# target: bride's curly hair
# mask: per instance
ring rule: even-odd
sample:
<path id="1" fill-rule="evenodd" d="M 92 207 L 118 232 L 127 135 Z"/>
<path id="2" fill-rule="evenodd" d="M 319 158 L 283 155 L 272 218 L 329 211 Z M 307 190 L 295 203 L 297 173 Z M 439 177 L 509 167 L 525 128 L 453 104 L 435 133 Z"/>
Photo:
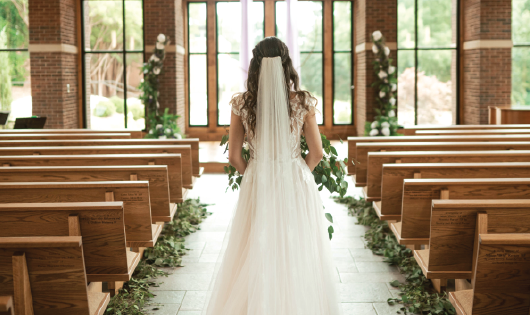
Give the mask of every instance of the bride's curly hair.
<path id="1" fill-rule="evenodd" d="M 316 105 L 317 100 L 307 91 L 300 89 L 299 76 L 293 65 L 292 61 L 289 55 L 288 47 L 279 39 L 275 37 L 267 37 L 258 43 L 252 51 L 253 57 L 250 62 L 247 83 L 247 91 L 242 93 L 241 95 L 244 102 L 240 110 L 246 110 L 249 130 L 247 131 L 250 135 L 254 134 L 256 122 L 256 111 L 258 91 L 261 63 L 263 58 L 281 57 L 282 64 L 286 83 L 285 87 L 287 94 L 292 98 L 297 97 L 299 102 L 306 110 L 310 111 L 309 102 L 311 99 Z M 289 105 L 289 117 L 292 113 L 292 109 Z"/>

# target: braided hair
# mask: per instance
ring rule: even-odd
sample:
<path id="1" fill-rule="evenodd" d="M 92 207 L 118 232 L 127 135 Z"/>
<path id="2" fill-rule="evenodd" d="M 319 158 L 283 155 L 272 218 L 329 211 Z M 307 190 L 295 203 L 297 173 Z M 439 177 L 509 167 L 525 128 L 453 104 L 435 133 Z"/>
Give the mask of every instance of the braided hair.
<path id="1" fill-rule="evenodd" d="M 256 121 L 256 111 L 261 63 L 263 58 L 271 58 L 280 56 L 284 72 L 286 85 L 286 94 L 293 98 L 297 97 L 299 102 L 306 110 L 310 111 L 309 102 L 310 99 L 316 103 L 316 99 L 307 91 L 300 89 L 299 76 L 292 63 L 289 53 L 288 47 L 279 39 L 275 37 L 267 37 L 258 43 L 252 51 L 253 57 L 250 62 L 247 83 L 247 91 L 242 94 L 243 104 L 240 110 L 246 110 L 249 130 L 247 130 L 248 134 L 253 135 L 255 131 Z M 292 107 L 289 105 L 289 117 L 292 113 Z"/>

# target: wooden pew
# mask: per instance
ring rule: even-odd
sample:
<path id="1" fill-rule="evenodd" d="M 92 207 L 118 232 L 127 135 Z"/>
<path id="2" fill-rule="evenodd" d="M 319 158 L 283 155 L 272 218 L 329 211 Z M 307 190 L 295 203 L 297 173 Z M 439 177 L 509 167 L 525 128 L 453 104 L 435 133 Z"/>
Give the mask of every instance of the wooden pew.
<path id="1" fill-rule="evenodd" d="M 132 165 L 166 165 L 168 168 L 168 172 L 170 191 L 170 199 L 172 203 L 182 203 L 188 191 L 182 187 L 182 177 L 181 154 L 110 154 L 108 155 L 49 155 L 45 156 L 41 155 L 21 156 L 0 156 L 0 166 L 8 167 L 13 166 L 109 166 Z"/>
<path id="2" fill-rule="evenodd" d="M 348 174 L 353 175 L 357 172 L 354 167 L 351 167 L 353 161 L 357 165 L 357 145 L 361 143 L 382 143 L 419 142 L 446 142 L 450 143 L 461 142 L 530 142 L 530 135 L 522 135 L 478 135 L 468 136 L 464 135 L 446 136 L 438 136 L 434 135 L 430 136 L 416 136 L 418 135 L 411 136 L 367 137 L 348 137 L 348 167 Z"/>
<path id="3" fill-rule="evenodd" d="M 415 134 L 418 135 L 478 135 L 495 135 L 502 134 L 500 135 L 521 134 L 530 134 L 530 129 L 486 129 L 488 130 L 480 129 L 474 130 L 417 130 Z M 530 128 L 530 124 L 528 127 Z"/>
<path id="4" fill-rule="evenodd" d="M 82 129 L 1 129 L 0 134 L 4 134 L 8 135 L 13 134 L 42 134 L 40 133 L 49 134 L 88 134 L 111 133 L 127 133 L 131 134 L 131 138 L 138 139 L 143 138 L 143 130 L 104 130 Z"/>
<path id="5" fill-rule="evenodd" d="M 14 315 L 13 303 L 13 299 L 12 296 L 0 296 L 0 315 Z"/>
<path id="6" fill-rule="evenodd" d="M 530 150 L 530 142 L 510 142 L 503 141 L 499 142 L 459 142 L 455 143 L 451 142 L 428 142 L 388 143 L 363 143 L 357 145 L 357 161 L 355 175 L 356 186 L 367 186 L 368 166 L 369 168 L 368 159 L 369 153 L 376 152 L 412 151 L 475 151 L 498 150 Z"/>
<path id="7" fill-rule="evenodd" d="M 369 200 L 374 200 L 374 208 L 382 220 L 399 220 L 401 215 L 401 211 L 403 191 L 403 183 L 404 179 L 415 179 L 468 178 L 530 178 L 530 152 L 525 158 L 518 154 L 517 156 L 520 160 L 524 159 L 529 162 L 503 162 L 506 161 L 513 161 L 514 157 L 511 152 L 507 154 L 491 154 L 482 160 L 489 161 L 497 159 L 499 163 L 494 162 L 482 163 L 444 163 L 446 158 L 438 160 L 441 163 L 413 163 L 383 164 L 383 173 L 379 190 L 381 197 L 373 197 Z M 469 160 L 470 156 L 464 156 L 461 160 Z M 429 158 L 435 160 L 438 154 Z M 377 192 L 377 190 L 368 190 L 369 194 L 372 191 Z M 471 156 L 477 160 L 476 156 Z M 454 162 L 454 157 L 450 158 Z M 446 154 L 450 155 L 450 151 Z"/>
<path id="8" fill-rule="evenodd" d="M 458 315 L 491 315 L 495 314 L 524 315 L 530 314 L 530 288 L 528 284 L 530 280 L 530 234 L 481 234 L 479 238 L 479 246 L 472 290 L 449 292 L 449 299 L 455 308 Z"/>
<path id="9" fill-rule="evenodd" d="M 509 124 L 505 125 L 453 125 L 445 126 L 427 125 L 423 125 L 405 126 L 404 128 L 398 129 L 398 132 L 404 135 L 415 135 L 416 131 L 421 130 L 469 130 L 478 129 L 482 130 L 495 129 L 530 129 L 530 125 L 526 124 Z"/>
<path id="10" fill-rule="evenodd" d="M 99 146 L 134 145 L 190 145 L 192 154 L 192 168 L 193 176 L 198 177 L 202 174 L 203 168 L 200 167 L 199 160 L 199 139 L 195 138 L 189 138 L 185 139 L 108 139 L 93 139 L 89 140 L 85 139 L 79 140 L 75 139 L 69 140 L 22 140 L 16 141 L 12 140 L 0 141 L 0 147 L 26 147 L 30 146 L 32 147 L 55 146 Z"/>
<path id="11" fill-rule="evenodd" d="M 111 181 L 136 181 L 141 180 L 149 182 L 149 192 L 151 208 L 152 223 L 161 222 L 171 222 L 177 209 L 176 203 L 170 203 L 169 188 L 168 169 L 166 165 L 134 165 L 132 166 L 59 166 L 25 167 L 0 167 L 0 182 L 72 182 Z"/>
<path id="12" fill-rule="evenodd" d="M 17 203 L 21 201 L 29 203 L 90 202 L 123 201 L 125 216 L 125 227 L 127 246 L 135 248 L 144 247 L 153 247 L 162 229 L 162 225 L 152 224 L 149 199 L 149 183 L 145 181 L 122 181 L 118 182 L 50 182 L 34 183 L 30 182 L 8 183 L 0 182 L 0 203 Z"/>
<path id="13" fill-rule="evenodd" d="M 109 293 L 95 292 L 88 293 L 82 243 L 82 238 L 78 236 L 61 236 L 59 237 L 12 237 L 0 238 L 0 296 L 10 295 L 14 297 L 14 304 L 15 314 L 54 315 L 103 315 L 110 299 Z"/>
<path id="14" fill-rule="evenodd" d="M 405 245 L 428 245 L 430 234 L 431 208 L 432 201 L 439 199 L 463 200 L 470 199 L 482 200 L 495 199 L 528 199 L 530 190 L 530 178 L 509 178 L 491 179 L 488 178 L 484 179 L 405 179 L 403 185 L 403 197 L 401 217 L 401 222 L 390 223 L 390 227 L 400 244 Z"/>
<path id="15" fill-rule="evenodd" d="M 129 281 L 141 258 L 140 253 L 128 251 L 126 243 L 123 202 L 91 202 L 89 203 L 24 203 L 0 204 L 0 237 L 63 236 L 82 236 L 87 282 L 106 282 Z"/>
<path id="16" fill-rule="evenodd" d="M 77 139 L 131 139 L 131 133 L 109 133 L 71 134 L 47 134 L 43 133 L 41 134 L 0 134 L 0 141 L 11 140 L 54 140 Z"/>
<path id="17" fill-rule="evenodd" d="M 159 154 L 164 153 L 177 154 L 181 154 L 182 183 L 183 187 L 189 189 L 193 188 L 192 164 L 191 155 L 191 145 L 116 145 L 114 146 L 70 146 L 66 147 L 62 146 L 56 147 L 0 147 L 0 156 L 25 155 L 82 155 L 105 154 Z"/>
<path id="18" fill-rule="evenodd" d="M 429 279 L 473 279 L 473 262 L 476 258 L 478 239 L 478 234 L 530 233 L 530 200 L 433 200 L 432 205 L 431 224 L 429 249 L 415 250 L 414 255 L 425 276 Z"/>

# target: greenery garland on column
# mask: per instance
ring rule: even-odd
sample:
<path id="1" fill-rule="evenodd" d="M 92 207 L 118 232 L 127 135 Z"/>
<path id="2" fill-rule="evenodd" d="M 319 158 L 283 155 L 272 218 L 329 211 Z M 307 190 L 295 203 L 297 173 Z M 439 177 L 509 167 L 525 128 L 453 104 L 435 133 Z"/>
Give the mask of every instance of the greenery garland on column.
<path id="1" fill-rule="evenodd" d="M 319 191 L 326 187 L 330 193 L 337 192 L 342 198 L 346 194 L 348 186 L 346 179 L 347 172 L 346 169 L 347 157 L 343 160 L 338 158 L 338 154 L 335 147 L 333 147 L 325 135 L 321 133 L 322 147 L 324 154 L 322 159 L 312 172 Z M 237 172 L 237 169 L 229 163 L 224 168 L 225 173 L 228 174 L 229 181 L 227 189 L 232 188 L 233 192 L 238 189 L 244 176 Z M 301 155 L 304 160 L 309 151 L 309 149 L 305 138 L 302 134 L 301 139 Z M 242 156 L 248 162 L 250 158 L 249 144 L 246 140 L 243 145 Z M 225 154 L 229 149 L 229 135 L 224 135 L 219 146 L 225 146 Z M 331 213 L 325 213 L 326 218 L 330 223 L 334 223 Z M 334 228 L 330 225 L 327 230 L 331 241 Z M 340 140 L 341 144 L 344 141 Z"/>
<path id="2" fill-rule="evenodd" d="M 379 30 L 372 33 L 372 39 L 373 43 L 372 50 L 375 55 L 375 59 L 373 63 L 374 70 L 377 80 L 371 85 L 379 90 L 376 94 L 376 101 L 377 105 L 374 109 L 376 116 L 373 122 L 366 122 L 365 127 L 365 135 L 374 136 L 394 136 L 398 135 L 397 130 L 398 127 L 396 113 L 397 82 L 396 73 L 396 68 L 391 65 L 393 60 L 390 57 L 390 49 L 385 43 L 385 38 Z"/>
<path id="3" fill-rule="evenodd" d="M 160 105 L 158 101 L 160 81 L 159 76 L 162 72 L 166 46 L 170 43 L 170 39 L 163 34 L 158 34 L 154 52 L 146 63 L 144 63 L 142 69 L 144 76 L 143 80 L 139 87 L 142 92 L 140 98 L 145 106 L 147 114 L 147 127 L 149 131 L 145 138 L 161 138 L 159 139 L 175 138 L 179 139 L 183 137 L 177 124 L 177 120 L 180 116 L 169 113 L 169 108 L 165 109 L 162 115 L 158 114 Z"/>

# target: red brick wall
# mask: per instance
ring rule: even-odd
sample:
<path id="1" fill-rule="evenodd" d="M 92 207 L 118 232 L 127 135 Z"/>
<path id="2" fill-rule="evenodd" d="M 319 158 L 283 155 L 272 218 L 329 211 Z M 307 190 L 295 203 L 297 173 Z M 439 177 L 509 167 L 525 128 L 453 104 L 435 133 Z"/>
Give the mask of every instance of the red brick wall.
<path id="1" fill-rule="evenodd" d="M 46 128 L 78 128 L 78 119 L 77 85 L 77 55 L 63 52 L 39 52 L 30 50 L 33 114 L 47 117 Z M 76 45 L 75 0 L 59 0 L 55 1 L 39 0 L 29 0 L 29 19 L 30 45 L 58 44 Z M 67 92 L 67 84 L 70 84 L 70 93 Z"/>
<path id="2" fill-rule="evenodd" d="M 397 0 L 360 0 L 354 2 L 355 45 L 372 42 L 371 35 L 374 31 L 380 30 L 388 43 L 397 43 Z M 356 77 L 355 88 L 355 102 L 356 110 L 355 123 L 358 135 L 363 135 L 365 122 L 373 120 L 374 114 L 373 108 L 376 103 L 376 90 L 370 86 L 376 79 L 372 64 L 374 59 L 374 55 L 371 50 L 356 53 L 356 61 L 354 67 Z M 391 57 L 394 61 L 394 65 L 397 66 L 397 54 L 395 50 L 391 50 Z"/>
<path id="3" fill-rule="evenodd" d="M 463 117 L 461 124 L 488 124 L 488 106 L 509 105 L 511 93 L 511 48 L 481 48 L 475 49 L 463 50 L 463 65 L 464 69 L 463 78 L 463 105 Z M 464 2 L 463 11 L 464 16 L 463 27 L 464 42 L 479 40 L 511 40 L 511 0 L 469 0 Z"/>
<path id="4" fill-rule="evenodd" d="M 179 0 L 150 0 L 144 2 L 144 14 L 145 18 L 144 22 L 145 42 L 146 46 L 155 45 L 158 34 L 162 33 L 170 37 L 171 42 L 171 46 L 179 45 L 183 47 L 183 33 L 182 2 Z M 184 99 L 184 61 L 182 56 L 175 52 L 166 52 L 163 71 L 160 76 L 160 93 L 159 100 L 161 113 L 165 108 L 169 108 L 171 113 L 177 113 L 183 117 L 178 121 L 181 131 L 184 131 L 184 108 L 185 104 Z M 145 51 L 145 58 L 147 60 L 152 55 L 153 51 Z"/>

